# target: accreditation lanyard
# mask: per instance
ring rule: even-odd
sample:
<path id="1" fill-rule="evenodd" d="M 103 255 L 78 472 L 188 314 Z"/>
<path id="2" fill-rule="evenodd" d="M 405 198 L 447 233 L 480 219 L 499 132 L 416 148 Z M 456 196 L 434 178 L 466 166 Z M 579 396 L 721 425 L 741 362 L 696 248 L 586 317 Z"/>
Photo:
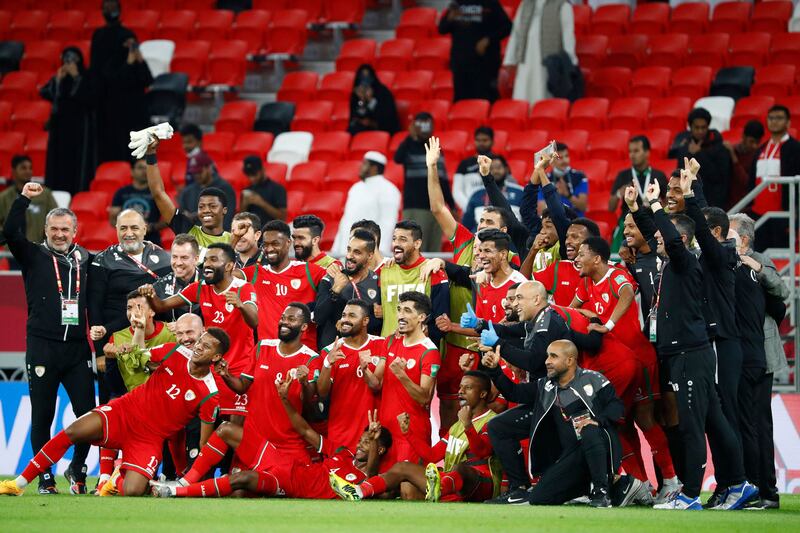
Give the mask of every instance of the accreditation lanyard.
<path id="1" fill-rule="evenodd" d="M 663 261 L 660 271 L 659 281 L 653 304 L 648 317 L 649 319 L 649 338 L 650 342 L 655 343 L 657 340 L 657 310 L 659 305 L 662 286 L 664 275 L 664 271 L 666 267 L 667 261 Z"/>
<path id="2" fill-rule="evenodd" d="M 75 260 L 76 282 L 75 298 L 69 298 L 70 294 L 64 294 L 63 285 L 57 260 L 54 254 L 51 255 L 55 273 L 58 292 L 60 297 L 61 307 L 61 326 L 79 325 L 80 316 L 79 311 L 80 277 L 80 265 L 77 250 L 73 256 Z"/>
<path id="3" fill-rule="evenodd" d="M 644 183 L 644 187 L 640 186 L 635 168 L 631 168 L 634 183 L 638 191 L 640 197 L 644 202 L 645 198 L 644 193 L 648 188 L 651 182 L 651 178 L 652 170 L 650 166 L 642 173 L 645 179 Z"/>
<path id="4" fill-rule="evenodd" d="M 128 258 L 132 260 L 136 265 L 140 269 L 151 276 L 155 279 L 158 279 L 159 276 L 148 267 L 134 257 L 126 254 Z"/>

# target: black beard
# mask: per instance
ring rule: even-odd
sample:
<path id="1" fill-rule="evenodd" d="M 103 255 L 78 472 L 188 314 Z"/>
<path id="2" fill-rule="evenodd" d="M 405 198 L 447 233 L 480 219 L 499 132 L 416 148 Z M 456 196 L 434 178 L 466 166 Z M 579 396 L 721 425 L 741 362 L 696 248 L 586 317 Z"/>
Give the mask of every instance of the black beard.
<path id="1" fill-rule="evenodd" d="M 357 335 L 361 332 L 359 331 L 354 331 L 351 327 L 351 330 L 347 332 L 343 332 L 337 329 L 337 335 L 341 338 L 345 338 L 352 337 Z"/>
<path id="2" fill-rule="evenodd" d="M 220 282 L 224 279 L 224 270 L 220 269 L 214 269 L 214 274 L 209 278 L 204 275 L 204 279 L 208 285 L 214 285 Z"/>
<path id="3" fill-rule="evenodd" d="M 301 332 L 300 328 L 293 328 L 289 326 L 279 325 L 278 333 L 278 337 L 280 341 L 285 342 L 291 342 L 296 340 L 300 336 Z M 290 330 L 288 334 L 282 334 L 281 329 L 285 327 Z"/>
<path id="4" fill-rule="evenodd" d="M 515 312 L 511 312 L 513 313 L 507 314 L 507 321 L 510 322 L 519 322 L 519 315 Z"/>
<path id="5" fill-rule="evenodd" d="M 297 253 L 296 249 L 295 252 L 296 258 L 302 261 L 306 261 L 311 257 L 312 249 L 311 247 L 301 247 L 302 252 L 301 253 Z"/>
<path id="6" fill-rule="evenodd" d="M 342 268 L 342 272 L 348 276 L 352 276 L 360 272 L 364 267 L 365 266 L 357 263 L 356 264 L 354 269 L 348 269 L 347 266 L 347 261 L 345 261 L 345 263 L 343 267 Z"/>
<path id="7" fill-rule="evenodd" d="M 268 253 L 264 252 L 264 258 L 266 262 L 269 266 L 275 267 L 279 265 L 285 260 L 286 256 L 286 255 L 279 256 L 274 262 L 270 262 L 267 258 L 267 254 Z"/>

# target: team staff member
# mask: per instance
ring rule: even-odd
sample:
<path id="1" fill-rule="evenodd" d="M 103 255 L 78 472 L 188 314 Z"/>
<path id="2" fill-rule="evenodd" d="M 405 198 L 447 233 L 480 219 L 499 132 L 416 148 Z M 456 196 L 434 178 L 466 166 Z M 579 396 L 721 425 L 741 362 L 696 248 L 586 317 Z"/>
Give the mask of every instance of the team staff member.
<path id="1" fill-rule="evenodd" d="M 173 241 L 170 253 L 171 261 L 171 272 L 159 278 L 152 286 L 159 298 L 164 299 L 179 293 L 192 282 L 199 280 L 199 273 L 197 267 L 199 256 L 199 246 L 196 239 L 188 234 L 178 234 Z M 176 308 L 155 317 L 169 323 L 174 322 L 181 316 L 189 311 L 184 308 Z M 200 315 L 200 310 L 198 305 L 192 305 L 191 312 Z"/>
<path id="2" fill-rule="evenodd" d="M 26 211 L 33 199 L 42 194 L 45 189 L 39 184 L 31 182 L 24 185 L 20 196 L 13 202 L 3 229 L 10 251 L 21 266 L 28 308 L 26 359 L 31 406 L 31 448 L 38 451 L 50 438 L 50 429 L 55 412 L 59 384 L 63 384 L 69 396 L 75 416 L 79 417 L 94 408 L 94 389 L 90 347 L 86 339 L 86 284 L 90 255 L 85 249 L 73 243 L 77 228 L 77 218 L 71 210 L 60 208 L 52 209 L 45 218 L 45 243 L 35 244 L 26 238 Z M 85 494 L 86 469 L 85 460 L 90 447 L 85 445 L 76 446 L 72 461 L 66 473 L 72 493 Z M 56 485 L 51 470 L 47 469 L 39 475 L 39 494 L 57 494 Z"/>

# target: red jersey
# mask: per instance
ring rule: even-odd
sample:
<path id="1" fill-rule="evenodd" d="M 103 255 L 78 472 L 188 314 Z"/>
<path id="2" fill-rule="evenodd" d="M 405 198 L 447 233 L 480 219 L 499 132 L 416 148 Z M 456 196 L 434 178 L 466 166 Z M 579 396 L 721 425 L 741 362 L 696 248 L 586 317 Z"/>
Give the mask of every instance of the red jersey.
<path id="1" fill-rule="evenodd" d="M 307 304 L 315 302 L 319 283 L 326 274 L 325 270 L 315 264 L 296 261 L 291 261 L 281 272 L 275 272 L 270 265 L 260 267 L 252 266 L 242 269 L 247 278 L 253 285 L 258 296 L 259 304 L 258 308 L 259 314 L 258 339 L 277 339 L 279 320 L 287 305 L 292 302 L 301 302 Z M 316 332 L 316 326 L 312 321 L 301 339 L 305 346 L 317 347 Z"/>
<path id="2" fill-rule="evenodd" d="M 602 343 L 599 350 L 593 353 L 582 353 L 581 357 L 599 357 L 605 355 L 609 355 L 621 359 L 634 358 L 635 356 L 632 350 L 629 348 L 616 337 L 616 327 L 613 331 L 603 335 Z M 586 316 L 582 314 L 576 309 L 564 306 L 554 306 L 550 307 L 563 318 L 571 330 L 584 335 L 589 333 L 588 327 L 591 322 Z"/>
<path id="3" fill-rule="evenodd" d="M 533 273 L 533 278 L 544 285 L 550 297 L 550 301 L 556 305 L 567 306 L 571 303 L 575 295 L 576 290 L 581 281 L 580 272 L 575 266 L 573 261 L 565 260 L 560 260 L 552 263 L 543 270 Z"/>
<path id="4" fill-rule="evenodd" d="M 331 488 L 329 479 L 330 473 L 335 473 L 340 477 L 352 483 L 358 484 L 366 479 L 366 475 L 354 465 L 355 456 L 346 446 L 340 445 L 329 439 L 320 436 L 320 447 L 317 451 L 323 455 L 323 463 L 308 464 L 294 463 L 291 469 L 280 468 L 270 471 L 278 478 L 280 486 L 287 486 L 286 496 L 308 499 L 333 499 L 338 498 Z M 291 479 L 284 480 L 280 477 L 287 477 Z"/>
<path id="5" fill-rule="evenodd" d="M 509 287 L 515 284 L 527 281 L 524 276 L 514 269 L 512 273 L 506 281 L 497 287 L 491 282 L 479 286 L 477 292 L 475 312 L 479 318 L 495 322 L 499 322 L 505 318 L 505 312 L 501 301 L 506 297 Z"/>
<path id="6" fill-rule="evenodd" d="M 311 368 L 313 360 L 319 355 L 304 345 L 294 354 L 282 354 L 279 349 L 279 340 L 275 340 L 261 340 L 257 346 L 252 370 L 242 374 L 243 378 L 251 380 L 252 384 L 248 391 L 248 415 L 245 420 L 244 431 L 248 434 L 252 432 L 256 434 L 263 440 L 267 440 L 279 448 L 291 448 L 296 451 L 306 449 L 306 442 L 293 428 L 276 389 L 275 382 L 283 380 L 287 374 L 294 374 L 297 368 L 304 365 Z M 299 381 L 294 381 L 289 390 L 289 401 L 298 412 L 302 412 L 302 387 Z M 308 379 L 313 382 L 314 376 L 310 371 Z"/>
<path id="7" fill-rule="evenodd" d="M 178 294 L 188 304 L 199 304 L 206 327 L 219 327 L 227 333 L 230 339 L 230 348 L 225 356 L 232 374 L 237 374 L 248 370 L 252 365 L 252 356 L 254 343 L 253 330 L 246 322 L 241 311 L 226 302 L 225 294 L 229 292 L 236 292 L 244 305 L 251 305 L 258 308 L 256 301 L 256 294 L 252 286 L 243 280 L 234 277 L 228 287 L 222 293 L 217 293 L 213 285 L 208 285 L 203 281 L 191 283 Z"/>
<path id="8" fill-rule="evenodd" d="M 332 387 L 329 395 L 328 438 L 349 448 L 354 451 L 368 423 L 368 412 L 378 407 L 379 395 L 369 387 L 363 378 L 363 372 L 360 366 L 360 353 L 369 356 L 372 361 L 368 368 L 374 373 L 385 344 L 384 338 L 369 335 L 364 344 L 357 348 L 352 348 L 345 344 L 340 345 L 345 358 L 335 363 L 331 369 L 331 377 Z M 333 343 L 322 350 L 319 359 L 323 360 L 333 348 Z"/>
<path id="9" fill-rule="evenodd" d="M 454 235 L 449 239 L 453 247 L 453 261 L 460 265 L 473 266 L 473 261 L 477 254 L 475 249 L 479 243 L 475 235 L 467 228 L 458 222 Z M 519 255 L 509 250 L 508 255 L 509 263 L 519 267 L 521 263 Z"/>
<path id="10" fill-rule="evenodd" d="M 150 349 L 151 361 L 161 363 L 147 381 L 116 400 L 116 405 L 122 406 L 125 415 L 130 421 L 129 426 L 138 428 L 142 433 L 155 435 L 166 440 L 182 429 L 197 415 L 203 423 L 213 424 L 216 418 L 218 403 L 218 390 L 211 371 L 204 378 L 195 378 L 190 373 L 190 361 L 193 351 L 179 344 L 169 343 Z M 103 411 L 105 406 L 100 406 L 98 410 Z"/>

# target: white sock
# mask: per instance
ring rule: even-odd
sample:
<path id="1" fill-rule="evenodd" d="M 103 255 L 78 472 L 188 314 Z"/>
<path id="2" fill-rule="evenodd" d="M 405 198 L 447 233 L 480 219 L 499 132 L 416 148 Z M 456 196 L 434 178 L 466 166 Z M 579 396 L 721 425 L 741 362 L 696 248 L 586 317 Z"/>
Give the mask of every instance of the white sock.
<path id="1" fill-rule="evenodd" d="M 23 489 L 29 484 L 27 480 L 23 477 L 20 475 L 15 479 L 15 483 L 16 485 L 19 489 Z"/>

